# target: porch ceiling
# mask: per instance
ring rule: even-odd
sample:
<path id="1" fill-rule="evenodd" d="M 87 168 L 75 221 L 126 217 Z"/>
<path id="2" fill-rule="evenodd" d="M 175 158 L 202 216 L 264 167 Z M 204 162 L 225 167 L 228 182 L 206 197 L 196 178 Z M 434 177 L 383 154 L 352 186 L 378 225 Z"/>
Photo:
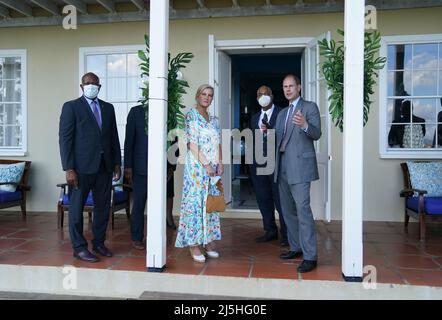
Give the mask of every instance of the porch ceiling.
<path id="1" fill-rule="evenodd" d="M 79 15 L 78 24 L 123 22 L 134 21 L 144 21 L 149 20 L 150 0 L 9 0 L 0 0 L 0 27 L 17 27 L 28 26 L 61 25 L 63 17 L 62 11 L 64 6 L 71 5 L 76 7 Z M 170 0 L 170 19 L 186 19 L 220 17 L 260 16 L 311 13 L 342 12 L 344 7 L 344 0 Z M 374 5 L 378 10 L 410 8 L 420 8 L 441 6 L 440 0 L 369 0 L 365 3 Z"/>

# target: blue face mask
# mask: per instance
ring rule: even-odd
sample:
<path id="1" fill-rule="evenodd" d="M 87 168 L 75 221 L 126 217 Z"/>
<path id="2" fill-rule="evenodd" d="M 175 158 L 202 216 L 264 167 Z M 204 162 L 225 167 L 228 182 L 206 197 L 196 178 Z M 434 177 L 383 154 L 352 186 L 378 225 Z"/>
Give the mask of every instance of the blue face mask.
<path id="1" fill-rule="evenodd" d="M 92 84 L 88 84 L 90 85 L 85 85 L 83 86 L 83 90 L 84 96 L 90 99 L 94 99 L 98 96 L 99 90 L 100 89 L 99 86 Z"/>

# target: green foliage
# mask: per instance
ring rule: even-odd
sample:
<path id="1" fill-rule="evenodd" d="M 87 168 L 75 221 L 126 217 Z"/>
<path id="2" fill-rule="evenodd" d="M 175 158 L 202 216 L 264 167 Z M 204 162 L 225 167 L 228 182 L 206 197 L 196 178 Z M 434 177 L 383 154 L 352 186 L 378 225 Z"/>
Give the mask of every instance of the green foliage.
<path id="1" fill-rule="evenodd" d="M 189 88 L 188 81 L 177 79 L 177 75 L 179 70 L 186 67 L 186 64 L 190 63 L 194 55 L 191 53 L 186 52 L 177 54 L 172 60 L 169 52 L 168 57 L 168 99 L 167 132 L 176 129 L 182 129 L 185 125 L 185 116 L 181 109 L 186 108 L 182 103 L 182 96 L 187 93 L 185 88 Z M 141 73 L 141 77 L 149 77 L 149 73 L 150 59 L 149 61 L 150 47 L 149 38 L 146 34 L 145 37 L 146 51 L 139 50 L 138 55 L 142 62 L 140 63 Z M 148 81 L 143 81 L 142 94 L 142 98 L 140 101 L 146 110 L 146 132 L 148 132 L 148 121 L 149 99 L 149 85 Z"/>
<path id="2" fill-rule="evenodd" d="M 322 71 L 327 83 L 328 89 L 332 92 L 329 98 L 330 104 L 329 111 L 332 117 L 332 120 L 342 133 L 344 127 L 343 118 L 344 114 L 343 101 L 344 92 L 343 88 L 344 78 L 344 45 L 343 41 L 337 41 L 324 39 L 318 42 L 321 55 L 326 59 L 322 65 Z M 364 37 L 364 81 L 363 122 L 364 126 L 367 124 L 371 103 L 370 96 L 374 93 L 373 88 L 376 82 L 375 80 L 378 76 L 377 71 L 382 69 L 386 62 L 386 57 L 376 57 L 380 46 L 380 34 L 377 30 L 373 32 L 365 32 Z M 338 29 L 338 33 L 344 37 L 344 31 Z"/>

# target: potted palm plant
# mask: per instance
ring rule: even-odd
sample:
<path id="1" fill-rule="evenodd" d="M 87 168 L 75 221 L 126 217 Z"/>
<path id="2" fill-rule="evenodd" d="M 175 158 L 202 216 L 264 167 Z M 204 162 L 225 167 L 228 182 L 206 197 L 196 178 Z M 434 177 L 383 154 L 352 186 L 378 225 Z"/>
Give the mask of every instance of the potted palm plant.
<path id="1" fill-rule="evenodd" d="M 186 64 L 190 63 L 194 55 L 188 52 L 178 53 L 172 60 L 169 52 L 168 57 L 168 97 L 167 120 L 167 132 L 177 129 L 183 129 L 185 125 L 185 116 L 181 109 L 186 108 L 182 103 L 182 98 L 189 86 L 187 81 L 180 76 L 180 69 L 185 68 Z M 145 40 L 146 50 L 138 50 L 138 55 L 142 62 L 140 64 L 141 72 L 141 76 L 146 79 L 143 83 L 142 92 L 142 98 L 140 102 L 146 110 L 146 132 L 148 132 L 149 88 L 149 64 L 150 66 L 149 54 L 150 50 L 149 37 L 145 34 Z M 169 148 L 171 143 L 169 140 L 167 147 Z"/>

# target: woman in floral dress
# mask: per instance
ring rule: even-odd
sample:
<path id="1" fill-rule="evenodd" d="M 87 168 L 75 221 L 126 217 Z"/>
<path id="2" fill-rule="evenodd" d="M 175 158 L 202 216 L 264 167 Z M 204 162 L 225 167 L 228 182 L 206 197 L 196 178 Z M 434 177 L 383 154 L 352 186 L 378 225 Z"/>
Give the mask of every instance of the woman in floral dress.
<path id="1" fill-rule="evenodd" d="M 206 213 L 206 202 L 208 194 L 216 194 L 217 188 L 211 181 L 211 177 L 221 176 L 224 170 L 221 159 L 221 138 L 219 124 L 217 118 L 209 115 L 207 111 L 212 102 L 214 90 L 210 85 L 205 84 L 199 87 L 195 96 L 197 105 L 186 114 L 186 134 L 188 150 L 184 169 L 183 186 L 179 225 L 175 247 L 189 247 L 193 259 L 198 262 L 205 262 L 205 256 L 200 245 L 204 247 L 206 254 L 209 258 L 218 258 L 219 254 L 215 249 L 214 240 L 221 240 L 219 212 Z"/>

